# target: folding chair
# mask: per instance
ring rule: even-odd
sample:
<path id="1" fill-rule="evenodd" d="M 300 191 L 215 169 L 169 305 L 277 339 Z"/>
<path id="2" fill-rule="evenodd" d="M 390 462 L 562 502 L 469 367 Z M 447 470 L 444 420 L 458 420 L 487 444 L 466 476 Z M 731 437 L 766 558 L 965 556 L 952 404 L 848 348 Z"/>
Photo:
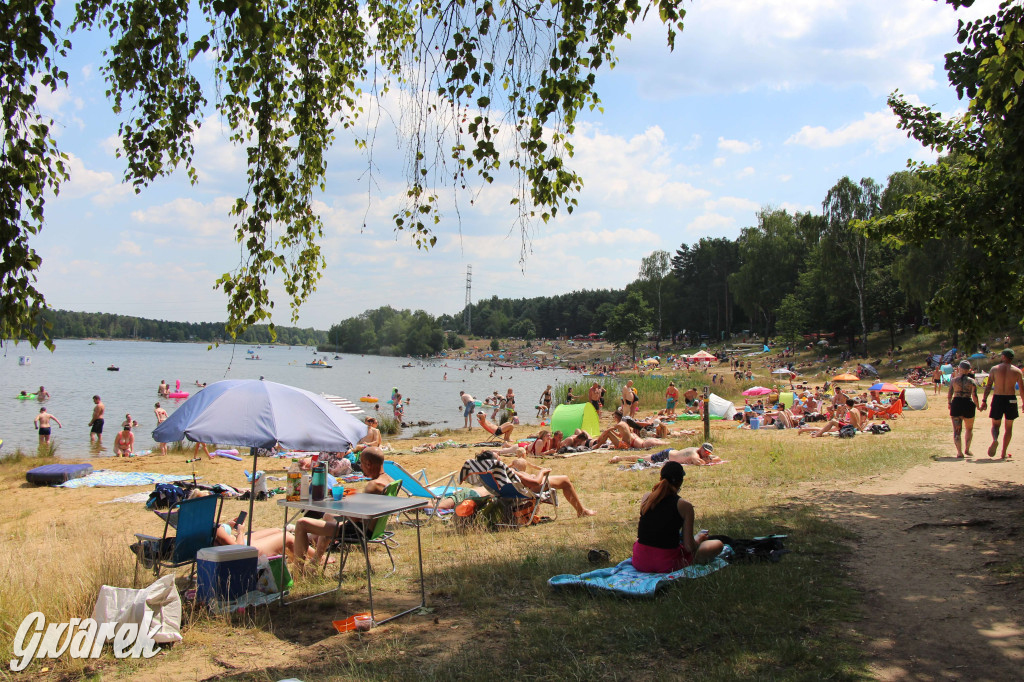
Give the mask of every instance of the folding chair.
<path id="1" fill-rule="evenodd" d="M 504 523 L 495 523 L 497 527 L 517 528 L 532 525 L 540 517 L 539 508 L 540 503 L 551 503 L 554 507 L 554 518 L 557 518 L 558 501 L 556 491 L 550 487 L 548 472 L 542 477 L 541 490 L 536 493 L 524 486 L 517 473 L 495 458 L 479 457 L 475 459 L 467 460 L 460 473 L 460 479 L 464 481 L 470 477 L 476 477 L 486 489 L 492 493 L 504 507 L 504 518 L 509 520 Z"/>
<path id="2" fill-rule="evenodd" d="M 135 572 L 132 585 L 138 584 L 138 571 L 140 564 L 153 569 L 154 576 L 159 576 L 162 568 L 176 568 L 191 564 L 190 583 L 194 577 L 198 550 L 213 546 L 217 524 L 221 515 L 222 497 L 215 495 L 182 500 L 176 512 L 163 514 L 164 529 L 161 537 L 136 533 L 137 542 L 132 545 L 136 555 Z M 171 528 L 177 529 L 174 536 L 167 534 Z M 146 548 L 151 548 L 147 556 Z"/>
<path id="3" fill-rule="evenodd" d="M 331 542 L 325 554 L 323 567 L 325 571 L 331 552 L 338 551 L 342 554 L 339 564 L 339 574 L 344 568 L 351 546 L 355 545 L 364 548 L 362 534 L 366 531 L 358 529 L 351 533 L 343 533 L 343 525 L 350 522 L 339 519 L 338 530 L 339 534 Z M 395 573 L 397 569 L 391 550 L 392 542 L 397 548 L 397 542 L 393 541 L 394 532 L 386 529 L 391 517 L 387 516 L 378 519 L 366 539 L 366 548 L 367 553 L 371 544 L 381 545 L 385 548 L 392 565 L 392 570 L 387 575 Z M 402 480 L 395 480 L 384 489 L 383 496 L 397 496 L 403 485 Z"/>
<path id="4" fill-rule="evenodd" d="M 422 497 L 432 501 L 431 505 L 423 510 L 427 513 L 427 519 L 424 524 L 429 523 L 431 518 L 440 517 L 438 513 L 438 506 L 447 494 L 457 489 L 455 478 L 457 472 L 451 472 L 432 482 L 428 481 L 424 468 L 415 474 L 411 474 L 396 462 L 385 460 L 383 470 L 391 479 L 402 482 L 402 492 L 411 497 Z M 414 523 L 410 520 L 405 523 Z M 438 484 L 443 482 L 443 486 Z"/>

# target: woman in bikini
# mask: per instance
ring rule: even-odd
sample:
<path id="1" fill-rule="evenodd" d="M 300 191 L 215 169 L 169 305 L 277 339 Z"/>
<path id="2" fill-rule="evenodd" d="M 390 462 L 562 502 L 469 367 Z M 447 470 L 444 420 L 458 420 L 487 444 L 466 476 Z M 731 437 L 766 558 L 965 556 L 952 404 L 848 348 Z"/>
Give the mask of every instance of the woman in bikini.
<path id="1" fill-rule="evenodd" d="M 976 411 L 979 406 L 977 394 L 977 386 L 974 380 L 970 362 L 966 360 L 959 362 L 959 367 L 951 380 L 947 396 L 947 401 L 953 428 L 953 437 L 957 452 L 957 458 L 964 458 L 965 454 L 969 457 L 973 456 L 970 450 L 973 434 L 973 427 Z"/>

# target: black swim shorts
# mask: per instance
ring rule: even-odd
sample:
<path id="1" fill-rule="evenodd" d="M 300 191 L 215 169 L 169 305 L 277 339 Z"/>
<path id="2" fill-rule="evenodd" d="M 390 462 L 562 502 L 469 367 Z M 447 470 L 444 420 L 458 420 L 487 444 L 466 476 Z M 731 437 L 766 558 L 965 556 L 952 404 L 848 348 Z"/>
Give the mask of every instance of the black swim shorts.
<path id="1" fill-rule="evenodd" d="M 1012 395 L 994 395 L 992 399 L 990 414 L 990 418 L 997 420 L 1001 419 L 1014 420 L 1019 416 L 1016 396 Z"/>
<path id="2" fill-rule="evenodd" d="M 51 427 L 42 427 L 38 429 L 38 434 L 41 436 L 47 436 L 51 435 Z"/>
<path id="3" fill-rule="evenodd" d="M 93 421 L 91 429 L 91 433 L 100 434 L 103 432 L 104 420 L 102 419 L 97 419 Z"/>
<path id="4" fill-rule="evenodd" d="M 971 419 L 975 418 L 976 412 L 976 407 L 972 399 L 967 397 L 954 397 L 950 405 L 950 416 L 956 418 L 964 418 Z"/>
<path id="5" fill-rule="evenodd" d="M 591 400 L 590 402 L 595 409 L 595 410 L 600 411 L 600 406 L 601 408 L 600 402 L 595 400 Z"/>

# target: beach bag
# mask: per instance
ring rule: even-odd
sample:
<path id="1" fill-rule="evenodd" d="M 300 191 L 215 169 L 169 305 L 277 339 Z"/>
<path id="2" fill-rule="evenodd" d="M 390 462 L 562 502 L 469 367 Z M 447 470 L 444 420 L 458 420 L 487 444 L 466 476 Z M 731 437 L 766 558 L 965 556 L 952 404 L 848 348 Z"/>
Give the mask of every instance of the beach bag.
<path id="1" fill-rule="evenodd" d="M 857 434 L 857 430 L 855 426 L 851 425 L 845 425 L 840 428 L 838 436 L 841 438 L 853 438 Z"/>
<path id="2" fill-rule="evenodd" d="M 872 424 L 868 429 L 872 434 L 877 435 L 887 433 L 891 431 L 891 427 L 884 423 L 882 424 Z"/>
<path id="3" fill-rule="evenodd" d="M 184 489 L 174 484 L 158 483 L 150 494 L 149 498 L 146 503 L 147 509 L 171 509 L 178 505 L 182 500 L 186 499 L 186 493 Z"/>
<path id="4" fill-rule="evenodd" d="M 785 535 L 772 535 L 747 539 L 738 539 L 723 535 L 708 536 L 708 540 L 719 540 L 731 550 L 723 553 L 723 558 L 730 563 L 755 562 L 766 561 L 776 563 L 780 561 L 785 554 L 791 551 L 784 548 Z"/>
<path id="5" fill-rule="evenodd" d="M 117 627 L 129 623 L 142 624 L 144 615 L 149 611 L 153 614 L 148 635 L 158 644 L 172 644 L 181 641 L 180 626 L 182 619 L 182 605 L 175 583 L 174 573 L 169 573 L 143 589 L 136 589 L 113 587 L 105 585 L 101 586 L 92 616 L 98 623 L 113 623 Z"/>

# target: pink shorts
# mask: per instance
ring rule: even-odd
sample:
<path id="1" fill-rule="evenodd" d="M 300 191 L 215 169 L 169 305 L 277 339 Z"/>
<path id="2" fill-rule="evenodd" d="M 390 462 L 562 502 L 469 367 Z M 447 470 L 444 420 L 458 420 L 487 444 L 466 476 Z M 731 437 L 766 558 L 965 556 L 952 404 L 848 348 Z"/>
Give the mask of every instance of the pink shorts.
<path id="1" fill-rule="evenodd" d="M 675 548 L 660 548 L 644 545 L 635 541 L 633 549 L 632 564 L 637 571 L 652 573 L 668 573 L 693 564 L 693 557 L 682 544 Z"/>

